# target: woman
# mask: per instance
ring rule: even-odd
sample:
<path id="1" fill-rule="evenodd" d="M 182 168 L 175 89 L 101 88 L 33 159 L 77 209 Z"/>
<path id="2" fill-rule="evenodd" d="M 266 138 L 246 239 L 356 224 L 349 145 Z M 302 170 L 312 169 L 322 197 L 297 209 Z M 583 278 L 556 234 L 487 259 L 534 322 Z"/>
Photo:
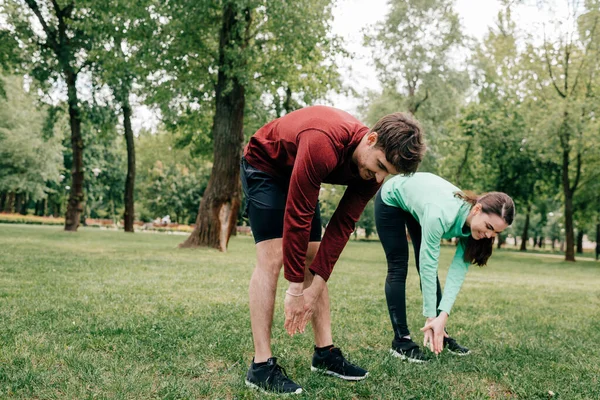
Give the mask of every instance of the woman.
<path id="1" fill-rule="evenodd" d="M 386 254 L 388 269 L 385 290 L 388 308 L 395 336 L 392 345 L 391 353 L 395 356 L 415 362 L 426 362 L 427 358 L 412 340 L 407 325 L 405 295 L 405 288 L 408 266 L 408 245 L 406 231 L 407 227 L 413 244 L 417 269 L 420 275 L 423 300 L 423 314 L 427 319 L 422 330 L 425 334 L 424 344 L 438 355 L 445 347 L 458 354 L 467 354 L 469 350 L 461 346 L 445 332 L 446 322 L 470 264 L 485 265 L 492 252 L 494 238 L 511 224 L 515 214 L 513 201 L 506 193 L 492 192 L 478 196 L 469 192 L 464 192 L 442 178 L 431 173 L 416 173 L 410 176 L 397 176 L 390 179 L 384 184 L 376 196 L 375 211 L 377 231 Z M 455 238 L 459 239 L 457 249 L 448 272 L 443 296 L 437 273 L 441 240 Z"/>

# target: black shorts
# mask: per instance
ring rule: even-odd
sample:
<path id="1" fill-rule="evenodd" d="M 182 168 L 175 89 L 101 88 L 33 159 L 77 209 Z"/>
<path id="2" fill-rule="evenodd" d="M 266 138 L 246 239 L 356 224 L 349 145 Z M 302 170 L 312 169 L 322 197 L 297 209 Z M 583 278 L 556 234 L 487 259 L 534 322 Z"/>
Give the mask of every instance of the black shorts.
<path id="1" fill-rule="evenodd" d="M 253 167 L 242 157 L 240 169 L 241 180 L 246 202 L 244 216 L 248 216 L 255 243 L 271 239 L 283 238 L 283 230 L 284 216 L 289 185 L 289 180 L 272 176 Z M 310 232 L 310 242 L 321 242 L 321 228 L 320 207 L 317 202 Z"/>

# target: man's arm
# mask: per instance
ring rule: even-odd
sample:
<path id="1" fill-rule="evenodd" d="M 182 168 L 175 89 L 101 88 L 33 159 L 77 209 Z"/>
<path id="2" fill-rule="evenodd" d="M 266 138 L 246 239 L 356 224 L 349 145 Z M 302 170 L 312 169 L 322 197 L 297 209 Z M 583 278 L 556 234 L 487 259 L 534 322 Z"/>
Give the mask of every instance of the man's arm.
<path id="1" fill-rule="evenodd" d="M 297 153 L 290 181 L 284 219 L 283 248 L 284 276 L 288 281 L 298 283 L 304 281 L 304 266 L 310 233 L 310 229 L 318 198 L 321 183 L 337 165 L 338 155 L 331 141 L 324 133 L 316 131 L 308 131 L 300 134 Z"/>

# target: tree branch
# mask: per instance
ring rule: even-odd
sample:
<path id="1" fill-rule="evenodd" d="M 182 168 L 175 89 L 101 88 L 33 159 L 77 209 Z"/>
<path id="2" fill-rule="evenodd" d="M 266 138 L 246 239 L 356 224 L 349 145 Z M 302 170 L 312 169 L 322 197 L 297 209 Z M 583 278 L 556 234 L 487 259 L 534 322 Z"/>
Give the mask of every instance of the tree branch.
<path id="1" fill-rule="evenodd" d="M 575 79 L 574 84 L 571 90 L 571 95 L 573 94 L 576 87 L 582 70 L 590 48 L 593 41 L 594 34 L 596 29 L 598 20 L 598 16 L 596 16 L 594 20 L 594 24 L 590 35 L 592 39 L 589 41 L 587 45 L 581 62 Z"/>
<path id="2" fill-rule="evenodd" d="M 36 16 L 40 22 L 45 33 L 47 37 L 47 41 L 49 42 L 49 47 L 58 55 L 59 50 L 55 35 L 55 31 L 49 26 L 42 15 L 38 5 L 35 0 L 25 0 L 26 3 Z"/>
<path id="3" fill-rule="evenodd" d="M 429 93 L 428 89 L 426 89 L 426 93 L 424 98 L 416 103 L 414 107 L 414 112 L 413 114 L 417 112 L 418 108 L 428 99 Z"/>
<path id="4" fill-rule="evenodd" d="M 582 159 L 580 151 L 577 156 L 576 172 L 576 176 L 573 184 L 571 188 L 570 189 L 571 193 L 574 193 L 578 186 L 581 175 L 581 171 Z"/>
<path id="5" fill-rule="evenodd" d="M 553 85 L 560 97 L 565 98 L 566 98 L 566 94 L 562 92 L 558 86 L 557 85 L 553 74 L 551 65 L 550 60 L 548 55 L 547 40 L 546 42 L 545 28 L 544 31 L 544 47 L 545 51 L 544 53 L 546 60 L 549 74 Z"/>

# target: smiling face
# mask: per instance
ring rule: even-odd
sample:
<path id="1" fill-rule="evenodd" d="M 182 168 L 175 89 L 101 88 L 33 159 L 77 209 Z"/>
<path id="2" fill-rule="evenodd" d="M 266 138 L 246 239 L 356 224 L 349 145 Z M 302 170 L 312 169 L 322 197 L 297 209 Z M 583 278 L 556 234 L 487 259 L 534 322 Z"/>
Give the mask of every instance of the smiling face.
<path id="1" fill-rule="evenodd" d="M 377 140 L 377 132 L 369 132 L 361 141 L 354 154 L 353 158 L 358 168 L 359 173 L 362 179 L 367 180 L 376 179 L 378 183 L 382 183 L 386 176 L 390 174 L 395 175 L 399 173 L 394 166 L 387 161 L 384 150 L 376 146 Z"/>
<path id="2" fill-rule="evenodd" d="M 482 211 L 482 205 L 479 203 L 472 208 L 468 218 L 467 219 L 467 223 L 470 227 L 472 237 L 476 240 L 487 238 L 493 238 L 506 229 L 508 225 L 504 219 L 498 215 L 491 213 L 486 213 Z"/>

